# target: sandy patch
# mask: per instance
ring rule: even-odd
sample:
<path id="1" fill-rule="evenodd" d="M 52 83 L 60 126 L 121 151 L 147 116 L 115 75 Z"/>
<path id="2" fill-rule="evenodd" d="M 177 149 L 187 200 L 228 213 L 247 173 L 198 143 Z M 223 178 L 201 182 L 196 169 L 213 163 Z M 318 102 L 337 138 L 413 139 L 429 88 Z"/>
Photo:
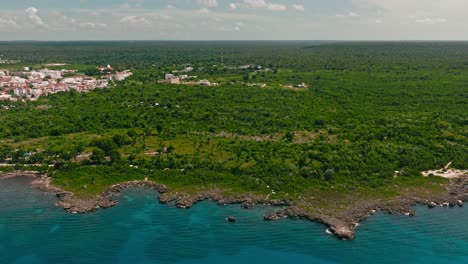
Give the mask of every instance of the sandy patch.
<path id="1" fill-rule="evenodd" d="M 448 178 L 450 179 L 454 178 L 458 178 L 464 175 L 468 175 L 468 170 L 459 170 L 451 168 L 450 167 L 452 163 L 453 162 L 449 162 L 445 167 L 437 170 L 431 170 L 420 172 L 424 175 L 423 176 L 427 177 L 432 174 L 432 175 L 440 177 Z"/>

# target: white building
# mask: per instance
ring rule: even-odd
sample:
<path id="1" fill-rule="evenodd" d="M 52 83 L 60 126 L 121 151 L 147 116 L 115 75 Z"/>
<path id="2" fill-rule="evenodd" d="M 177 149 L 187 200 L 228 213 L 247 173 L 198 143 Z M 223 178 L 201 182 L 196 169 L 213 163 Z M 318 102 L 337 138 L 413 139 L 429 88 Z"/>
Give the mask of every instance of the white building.
<path id="1" fill-rule="evenodd" d="M 47 76 L 50 76 L 51 78 L 56 79 L 62 78 L 62 72 L 60 71 L 58 71 L 45 69 L 41 71 Z"/>
<path id="2" fill-rule="evenodd" d="M 19 87 L 14 89 L 14 94 L 17 96 L 22 96 L 24 93 L 24 91 L 22 87 Z"/>
<path id="3" fill-rule="evenodd" d="M 172 74 L 165 74 L 165 80 L 170 80 L 174 78 L 175 76 Z"/>
<path id="4" fill-rule="evenodd" d="M 199 83 L 200 85 L 207 86 L 211 86 L 211 85 L 210 81 L 206 80 L 200 80 Z"/>
<path id="5" fill-rule="evenodd" d="M 8 101 L 12 99 L 12 96 L 7 94 L 0 94 L 0 101 Z"/>
<path id="6" fill-rule="evenodd" d="M 46 74 L 44 72 L 40 72 L 32 71 L 31 73 L 31 77 L 34 78 L 38 78 L 42 79 L 45 78 Z"/>
<path id="7" fill-rule="evenodd" d="M 180 79 L 176 77 L 169 80 L 170 85 L 171 84 L 180 84 Z"/>
<path id="8" fill-rule="evenodd" d="M 128 71 L 124 71 L 122 72 L 116 72 L 116 80 L 118 81 L 122 81 L 126 79 L 126 78 L 131 76 L 132 74 L 132 72 Z"/>

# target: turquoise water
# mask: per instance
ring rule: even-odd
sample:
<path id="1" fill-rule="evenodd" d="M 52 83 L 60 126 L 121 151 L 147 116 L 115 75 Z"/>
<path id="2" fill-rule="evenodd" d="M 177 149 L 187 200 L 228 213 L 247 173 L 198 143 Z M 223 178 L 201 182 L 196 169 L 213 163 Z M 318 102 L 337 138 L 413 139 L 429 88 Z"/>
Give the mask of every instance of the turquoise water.
<path id="1" fill-rule="evenodd" d="M 25 178 L 0 180 L 0 263 L 149 263 L 285 263 L 289 262 L 300 263 L 468 263 L 468 208 L 442 208 L 430 209 L 418 207 L 416 217 L 395 216 L 379 213 L 358 227 L 356 241 L 341 241 L 326 233 L 323 225 L 307 221 L 286 219 L 274 222 L 262 221 L 263 214 L 274 209 L 264 208 L 244 210 L 235 205 L 222 207 L 210 202 L 203 202 L 188 210 L 177 209 L 172 206 L 159 204 L 154 192 L 146 190 L 126 190 L 119 206 L 89 214 L 79 215 L 69 214 L 54 206 L 55 198 L 29 187 Z M 237 223 L 227 223 L 224 218 L 231 215 L 237 216 Z"/>

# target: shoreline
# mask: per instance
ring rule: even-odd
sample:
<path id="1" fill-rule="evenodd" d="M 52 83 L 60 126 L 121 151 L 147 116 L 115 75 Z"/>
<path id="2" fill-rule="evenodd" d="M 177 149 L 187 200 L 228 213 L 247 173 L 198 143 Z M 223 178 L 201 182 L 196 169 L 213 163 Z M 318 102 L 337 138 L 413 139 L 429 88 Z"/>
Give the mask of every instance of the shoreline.
<path id="1" fill-rule="evenodd" d="M 275 207 L 282 206 L 286 208 L 264 216 L 264 221 L 272 221 L 287 218 L 300 218 L 324 224 L 333 235 L 340 239 L 352 240 L 356 237 L 355 228 L 378 210 L 392 214 L 414 216 L 416 212 L 410 208 L 419 204 L 432 208 L 439 206 L 448 207 L 463 206 L 464 202 L 468 201 L 468 174 L 461 174 L 455 178 L 451 178 L 449 183 L 445 186 L 446 191 L 441 195 L 422 198 L 408 194 L 394 198 L 388 201 L 368 201 L 361 203 L 350 209 L 340 212 L 335 215 L 321 215 L 310 213 L 300 205 L 284 199 L 274 200 L 265 199 L 257 195 L 249 195 L 233 197 L 224 197 L 219 190 L 202 191 L 193 196 L 183 192 L 171 193 L 165 185 L 146 180 L 136 180 L 113 185 L 100 194 L 89 198 L 76 198 L 73 193 L 52 185 L 51 178 L 46 175 L 33 171 L 15 171 L 6 173 L 0 173 L 0 179 L 6 179 L 20 176 L 33 178 L 30 185 L 48 193 L 55 194 L 58 200 L 56 205 L 73 214 L 92 212 L 117 205 L 118 201 L 114 199 L 125 189 L 135 187 L 149 188 L 157 192 L 159 202 L 165 204 L 173 202 L 177 208 L 186 209 L 191 208 L 194 204 L 206 200 L 216 201 L 218 205 L 239 204 L 241 208 L 250 209 L 257 205 L 265 205 Z"/>

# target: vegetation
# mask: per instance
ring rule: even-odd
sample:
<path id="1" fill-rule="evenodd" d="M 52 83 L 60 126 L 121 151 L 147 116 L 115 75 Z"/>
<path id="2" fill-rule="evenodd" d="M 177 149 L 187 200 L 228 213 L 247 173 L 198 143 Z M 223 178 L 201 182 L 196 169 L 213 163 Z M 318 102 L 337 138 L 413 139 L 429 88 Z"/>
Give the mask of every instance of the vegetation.
<path id="1" fill-rule="evenodd" d="M 35 65 L 50 62 L 81 64 L 81 70 L 93 72 L 89 65 L 111 65 L 122 68 L 133 67 L 134 76 L 112 88 L 81 94 L 73 91 L 42 98 L 34 102 L 0 102 L 11 107 L 0 111 L 0 159 L 16 164 L 40 164 L 53 175 L 55 183 L 79 193 L 97 193 L 114 183 L 147 177 L 177 190 L 192 191 L 216 188 L 236 193 L 251 192 L 265 195 L 274 190 L 273 198 L 311 197 L 313 193 L 326 197 L 356 195 L 375 197 L 394 197 L 404 188 L 439 191 L 443 179 L 423 178 L 419 171 L 441 167 L 452 161 L 455 168 L 466 169 L 468 164 L 468 60 L 468 43 L 378 43 L 234 42 L 205 43 L 165 42 L 105 43 L 57 43 L 21 44 L 0 43 L 0 51 L 6 57 Z M 221 86 L 211 87 L 159 84 L 155 81 L 168 72 L 184 68 L 188 63 L 194 67 L 193 75 L 219 82 Z M 283 89 L 284 84 L 308 83 L 308 89 Z M 246 87 L 245 82 L 267 83 L 268 87 Z M 263 66 L 262 70 L 237 67 L 249 63 Z"/>

